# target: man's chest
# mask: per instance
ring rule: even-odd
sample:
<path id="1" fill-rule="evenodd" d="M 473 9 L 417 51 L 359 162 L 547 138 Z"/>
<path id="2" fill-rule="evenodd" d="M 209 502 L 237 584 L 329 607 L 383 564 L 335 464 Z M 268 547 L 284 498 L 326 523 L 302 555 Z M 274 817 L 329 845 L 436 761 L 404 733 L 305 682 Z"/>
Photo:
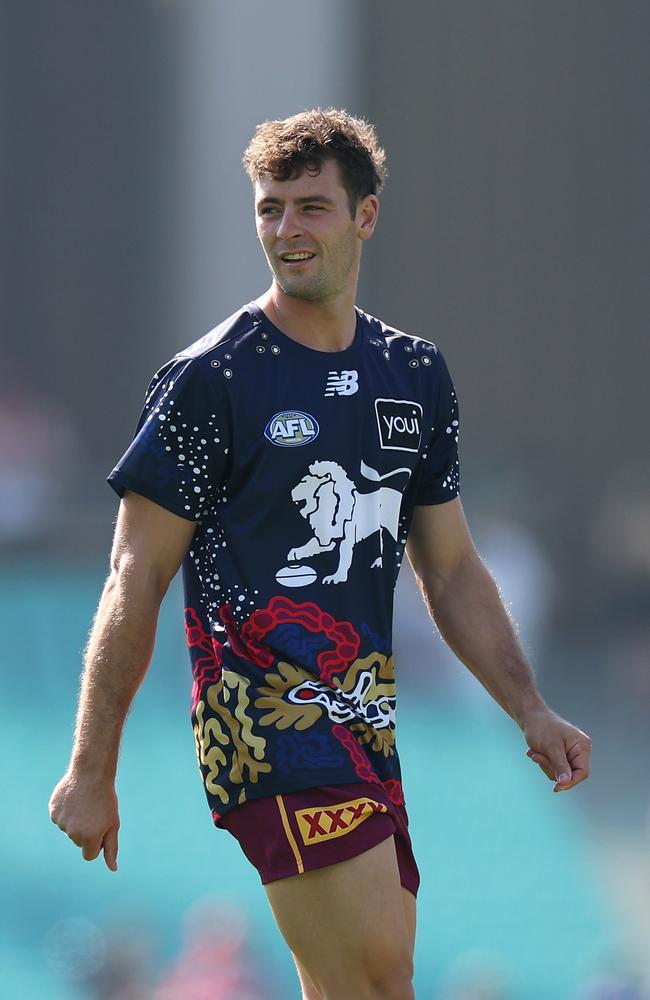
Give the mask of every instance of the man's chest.
<path id="1" fill-rule="evenodd" d="M 327 355 L 319 356 L 312 366 L 288 364 L 271 366 L 257 378 L 250 377 L 233 398 L 232 439 L 233 485 L 254 479 L 258 484 L 300 479 L 314 462 L 336 463 L 359 491 L 365 491 L 369 482 L 379 482 L 394 475 L 401 491 L 424 453 L 431 429 L 431 392 L 406 367 L 388 363 L 378 351 L 376 356 L 347 364 L 327 363 Z"/>

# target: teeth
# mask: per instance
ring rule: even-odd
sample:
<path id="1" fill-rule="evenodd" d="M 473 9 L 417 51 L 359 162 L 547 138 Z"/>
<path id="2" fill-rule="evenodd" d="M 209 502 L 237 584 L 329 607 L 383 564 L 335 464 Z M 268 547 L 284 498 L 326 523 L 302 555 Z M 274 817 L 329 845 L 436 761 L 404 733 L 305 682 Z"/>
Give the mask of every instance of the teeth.
<path id="1" fill-rule="evenodd" d="M 288 254 L 283 255 L 283 260 L 302 260 L 309 259 L 314 255 L 305 251 L 300 253 Z"/>

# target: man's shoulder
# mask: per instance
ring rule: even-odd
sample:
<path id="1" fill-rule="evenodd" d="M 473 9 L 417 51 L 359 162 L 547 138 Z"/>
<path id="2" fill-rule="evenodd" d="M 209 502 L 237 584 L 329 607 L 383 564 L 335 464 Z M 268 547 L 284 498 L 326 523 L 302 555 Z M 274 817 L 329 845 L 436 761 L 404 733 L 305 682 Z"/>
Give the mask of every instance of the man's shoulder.
<path id="1" fill-rule="evenodd" d="M 249 340 L 255 329 L 256 321 L 254 314 L 249 310 L 248 306 L 243 306 L 196 341 L 184 348 L 175 355 L 174 361 L 207 359 L 211 360 L 226 361 L 231 360 L 224 355 L 240 350 Z"/>
<path id="2" fill-rule="evenodd" d="M 360 310 L 359 311 L 367 324 L 371 342 L 373 338 L 379 343 L 383 344 L 388 349 L 404 350 L 408 353 L 422 353 L 426 356 L 431 358 L 439 353 L 438 348 L 432 340 L 427 337 L 409 333 L 388 324 L 378 318 Z"/>
<path id="3" fill-rule="evenodd" d="M 148 393 L 162 389 L 169 390 L 174 386 L 188 385 L 196 380 L 205 381 L 214 369 L 219 369 L 227 382 L 233 375 L 233 360 L 242 361 L 242 354 L 247 355 L 253 350 L 252 344 L 256 342 L 252 336 L 256 327 L 256 318 L 249 306 L 243 306 L 193 343 L 179 351 L 158 368 L 151 381 Z"/>

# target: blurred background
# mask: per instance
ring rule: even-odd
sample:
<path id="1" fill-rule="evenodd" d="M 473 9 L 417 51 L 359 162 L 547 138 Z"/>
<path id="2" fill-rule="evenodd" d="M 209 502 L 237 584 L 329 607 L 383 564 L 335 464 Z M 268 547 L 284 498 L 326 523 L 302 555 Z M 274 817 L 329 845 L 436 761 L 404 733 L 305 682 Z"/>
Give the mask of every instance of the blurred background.
<path id="1" fill-rule="evenodd" d="M 148 380 L 160 364 L 268 286 L 266 266 L 255 237 L 250 187 L 239 160 L 257 122 L 316 106 L 342 106 L 373 121 L 387 150 L 389 170 L 377 236 L 366 248 L 358 304 L 387 322 L 438 343 L 449 363 L 462 407 L 462 498 L 477 542 L 512 611 L 545 699 L 594 739 L 592 777 L 569 794 L 553 795 L 550 781 L 527 758 L 521 733 L 435 635 L 405 560 L 397 587 L 395 644 L 400 688 L 398 736 L 414 847 L 421 871 L 415 985 L 418 1000 L 642 1000 L 650 998 L 650 462 L 648 453 L 650 8 L 644 0 L 413 0 L 305 0 L 301 3 L 200 0 L 4 0 L 0 4 L 0 338 L 0 767 L 4 820 L 0 827 L 0 996 L 28 1000 L 260 1000 L 299 997 L 297 977 L 256 875 L 228 833 L 213 828 L 196 770 L 189 717 L 190 663 L 183 645 L 181 588 L 175 583 L 163 607 L 156 655 L 127 725 L 118 784 L 121 806 L 120 872 L 81 862 L 78 851 L 48 822 L 47 801 L 69 758 L 82 650 L 106 571 L 117 500 L 103 480 L 130 441 Z"/>

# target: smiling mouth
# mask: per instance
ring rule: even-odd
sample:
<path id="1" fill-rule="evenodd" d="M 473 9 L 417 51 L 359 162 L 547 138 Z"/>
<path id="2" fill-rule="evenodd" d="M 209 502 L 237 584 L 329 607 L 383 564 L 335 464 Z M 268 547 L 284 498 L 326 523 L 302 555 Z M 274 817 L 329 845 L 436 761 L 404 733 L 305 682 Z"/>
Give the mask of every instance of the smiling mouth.
<path id="1" fill-rule="evenodd" d="M 299 252 L 287 253 L 279 255 L 282 262 L 292 265 L 304 263 L 314 258 L 316 254 L 306 251 L 301 251 Z"/>

